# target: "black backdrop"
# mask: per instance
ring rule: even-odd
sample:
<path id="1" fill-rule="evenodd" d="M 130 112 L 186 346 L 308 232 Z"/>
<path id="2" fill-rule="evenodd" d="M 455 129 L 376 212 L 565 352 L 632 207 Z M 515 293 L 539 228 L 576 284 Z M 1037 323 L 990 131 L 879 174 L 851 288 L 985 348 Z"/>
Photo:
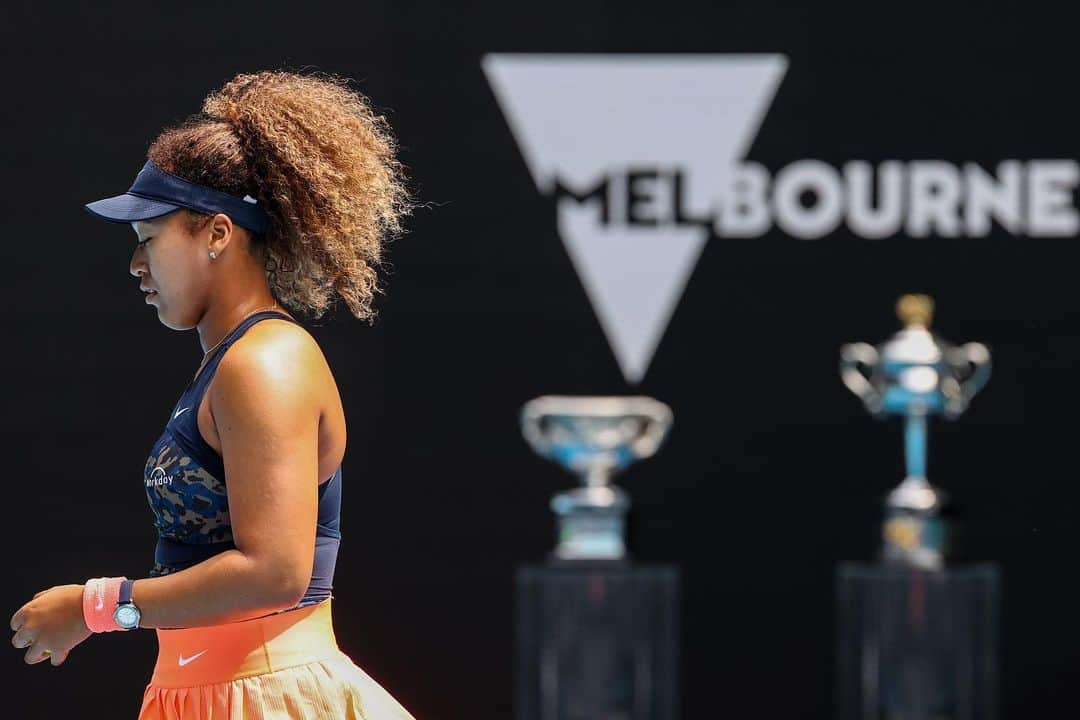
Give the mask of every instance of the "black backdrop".
<path id="1" fill-rule="evenodd" d="M 671 404 L 677 424 L 660 455 L 629 470 L 621 482 L 634 498 L 630 543 L 639 560 L 678 563 L 684 574 L 682 693 L 685 717 L 747 709 L 761 717 L 830 717 L 832 698 L 832 570 L 839 560 L 873 557 L 877 504 L 902 473 L 899 426 L 871 421 L 836 376 L 837 348 L 845 340 L 880 340 L 897 328 L 891 306 L 901 292 L 926 291 L 938 300 L 938 331 L 955 341 L 981 340 L 993 349 L 995 375 L 961 421 L 932 425 L 930 475 L 960 500 L 966 521 L 962 558 L 1000 561 L 1004 575 L 1002 699 L 1007 717 L 1039 716 L 1055 707 L 1077 662 L 1079 590 L 1069 581 L 1075 548 L 1074 409 L 1080 398 L 1074 367 L 1080 302 L 1073 292 L 1075 237 L 1039 240 L 994 231 L 986 238 L 860 240 L 843 229 L 812 242 L 774 232 L 752 240 L 710 238 L 643 382 L 626 385 L 555 228 L 555 202 L 538 194 L 479 64 L 485 52 L 777 52 L 790 66 L 748 156 L 774 171 L 799 157 L 828 161 L 935 158 L 993 168 L 998 160 L 1077 157 L 1074 31 L 1052 12 L 890 4 L 888 10 L 803 8 L 771 3 L 613 3 L 579 0 L 571 4 L 406 2 L 8 7 L 0 32 L 3 304 L 9 343 L 3 356 L 5 477 L 5 618 L 41 588 L 107 574 L 144 575 L 150 564 L 154 534 L 139 478 L 146 453 L 201 355 L 194 336 L 161 327 L 126 271 L 134 236 L 86 217 L 80 204 L 127 187 L 157 129 L 197 109 L 203 95 L 240 70 L 311 67 L 354 77 L 395 126 L 420 199 L 429 202 L 389 253 L 393 266 L 373 329 L 340 312 L 311 325 L 337 376 L 350 424 L 336 607 L 340 644 L 420 718 L 506 718 L 512 709 L 512 569 L 540 559 L 554 542 L 548 497 L 572 479 L 530 453 L 516 426 L 521 403 L 544 393 L 644 393 Z M 23 665 L 18 649 L 3 654 L 7 717 L 54 718 L 79 705 L 91 716 L 134 717 L 156 653 L 152 632 L 93 636 L 61 667 Z"/>

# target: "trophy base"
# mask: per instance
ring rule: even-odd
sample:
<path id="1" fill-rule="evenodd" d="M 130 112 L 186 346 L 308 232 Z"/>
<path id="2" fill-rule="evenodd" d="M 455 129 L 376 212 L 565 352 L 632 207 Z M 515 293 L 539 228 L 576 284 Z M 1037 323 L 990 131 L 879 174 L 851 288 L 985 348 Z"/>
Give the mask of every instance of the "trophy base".
<path id="1" fill-rule="evenodd" d="M 578 488 L 557 494 L 552 498 L 551 506 L 558 519 L 558 536 L 554 555 L 561 560 L 617 560 L 625 557 L 625 518 L 630 503 L 625 493 L 615 486 L 595 486 Z"/>
<path id="2" fill-rule="evenodd" d="M 946 521 L 942 514 L 946 507 L 946 497 L 942 491 L 932 486 L 921 476 L 909 476 L 886 497 L 885 504 L 885 516 L 882 528 L 882 558 L 886 563 L 924 570 L 939 570 L 943 568 L 947 542 L 947 530 Z"/>
<path id="3" fill-rule="evenodd" d="M 670 566 L 640 566 L 625 562 L 593 561 L 521 567 L 516 574 L 516 642 L 515 719 L 525 720 L 674 720 L 677 709 L 677 653 L 679 570 Z"/>
<path id="4" fill-rule="evenodd" d="M 881 564 L 846 564 L 839 565 L 836 575 L 837 605 L 838 719 L 847 720 L 992 720 L 997 717 L 998 625 L 1000 595 L 1000 571 L 994 563 L 949 567 L 934 571 Z"/>
<path id="5" fill-rule="evenodd" d="M 922 516 L 903 513 L 893 513 L 886 520 L 882 529 L 882 546 L 881 557 L 884 563 L 896 566 L 929 571 L 941 570 L 944 566 L 944 552 L 946 527 L 942 518 L 938 516 Z"/>

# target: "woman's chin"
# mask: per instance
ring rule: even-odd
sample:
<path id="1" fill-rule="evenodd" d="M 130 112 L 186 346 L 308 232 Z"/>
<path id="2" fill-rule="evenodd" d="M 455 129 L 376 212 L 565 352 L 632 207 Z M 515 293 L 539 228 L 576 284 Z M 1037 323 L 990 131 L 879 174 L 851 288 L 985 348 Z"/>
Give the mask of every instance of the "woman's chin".
<path id="1" fill-rule="evenodd" d="M 158 319 L 167 326 L 169 325 L 164 312 L 158 295 L 155 294 L 146 298 L 146 304 L 156 308 Z"/>

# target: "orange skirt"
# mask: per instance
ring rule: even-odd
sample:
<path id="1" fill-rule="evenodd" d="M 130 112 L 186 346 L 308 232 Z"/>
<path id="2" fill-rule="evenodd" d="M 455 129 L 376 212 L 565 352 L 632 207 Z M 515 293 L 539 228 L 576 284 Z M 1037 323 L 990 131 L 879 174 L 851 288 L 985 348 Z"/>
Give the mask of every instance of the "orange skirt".
<path id="1" fill-rule="evenodd" d="M 318 604 L 262 618 L 216 626 L 181 629 L 158 629 L 159 653 L 151 681 L 146 688 L 138 720 L 415 720 L 399 703 L 338 648 L 332 627 L 330 599 Z"/>

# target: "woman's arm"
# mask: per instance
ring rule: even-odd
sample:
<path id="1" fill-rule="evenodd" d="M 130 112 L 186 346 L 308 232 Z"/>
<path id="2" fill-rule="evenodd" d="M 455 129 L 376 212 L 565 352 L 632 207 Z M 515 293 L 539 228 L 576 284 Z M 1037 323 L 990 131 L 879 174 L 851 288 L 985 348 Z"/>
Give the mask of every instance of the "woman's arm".
<path id="1" fill-rule="evenodd" d="M 301 599 L 309 583 L 313 563 L 317 509 L 318 438 L 320 411 L 318 387 L 325 362 L 312 338 L 299 328 L 268 322 L 255 326 L 223 357 L 207 395 L 220 440 L 227 481 L 228 503 L 235 547 L 184 570 L 164 576 L 136 580 L 132 598 L 141 611 L 140 626 L 172 628 L 210 625 L 242 620 L 291 607 Z"/>

